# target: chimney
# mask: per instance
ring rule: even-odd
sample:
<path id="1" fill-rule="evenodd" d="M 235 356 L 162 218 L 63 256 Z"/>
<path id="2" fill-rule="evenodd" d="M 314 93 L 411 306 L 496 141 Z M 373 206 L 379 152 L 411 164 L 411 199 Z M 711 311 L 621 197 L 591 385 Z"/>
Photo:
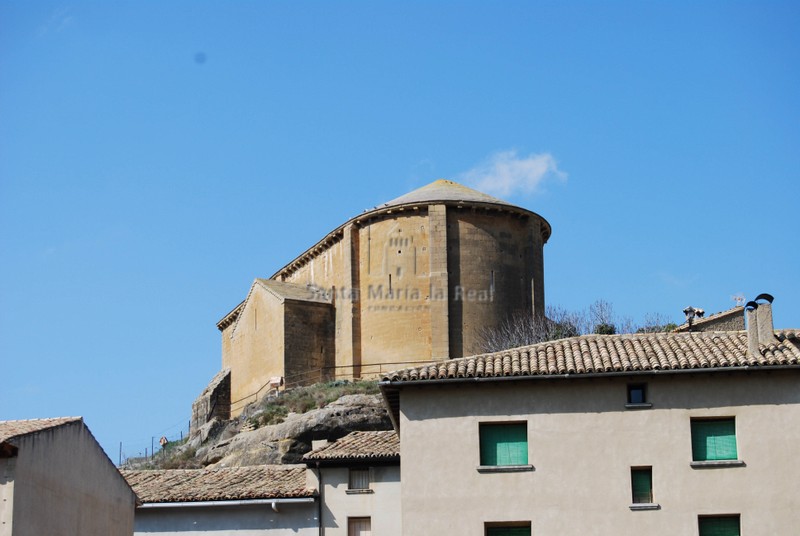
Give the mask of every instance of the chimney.
<path id="1" fill-rule="evenodd" d="M 748 357 L 755 358 L 760 356 L 758 332 L 758 321 L 757 314 L 758 304 L 754 301 L 750 301 L 745 306 L 745 313 L 747 324 Z"/>
<path id="2" fill-rule="evenodd" d="M 751 356 L 755 357 L 760 354 L 759 345 L 767 346 L 780 344 L 774 334 L 774 330 L 771 304 L 775 298 L 769 294 L 762 293 L 753 300 L 746 304 L 745 309 L 747 320 L 748 352 Z"/>

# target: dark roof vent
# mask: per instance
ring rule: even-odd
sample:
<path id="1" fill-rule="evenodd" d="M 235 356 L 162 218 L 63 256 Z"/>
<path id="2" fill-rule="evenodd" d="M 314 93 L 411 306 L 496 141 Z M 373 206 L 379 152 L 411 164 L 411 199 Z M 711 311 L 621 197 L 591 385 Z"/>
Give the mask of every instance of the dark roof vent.
<path id="1" fill-rule="evenodd" d="M 687 306 L 683 311 L 686 317 L 686 321 L 689 326 L 689 331 L 691 331 L 691 327 L 694 320 L 703 318 L 705 312 L 703 309 L 692 307 L 694 306 Z"/>

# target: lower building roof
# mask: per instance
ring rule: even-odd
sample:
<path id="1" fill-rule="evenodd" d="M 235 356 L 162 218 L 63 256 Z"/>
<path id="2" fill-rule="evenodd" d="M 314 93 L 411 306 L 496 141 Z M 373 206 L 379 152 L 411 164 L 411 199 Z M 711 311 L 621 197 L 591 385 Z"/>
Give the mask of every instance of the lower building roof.
<path id="1" fill-rule="evenodd" d="M 20 420 L 0 421 L 0 444 L 18 437 L 36 433 L 51 428 L 56 427 L 75 422 L 82 422 L 82 417 L 61 417 L 57 418 L 50 418 L 38 419 Z"/>
<path id="2" fill-rule="evenodd" d="M 359 431 L 353 432 L 334 442 L 329 443 L 306 454 L 303 459 L 307 462 L 324 462 L 328 465 L 353 462 L 374 462 L 378 461 L 389 462 L 399 462 L 400 452 L 399 438 L 395 430 L 389 431 Z"/>
<path id="3" fill-rule="evenodd" d="M 126 470 L 120 471 L 134 490 L 142 503 L 194 502 L 314 497 L 316 491 L 306 486 L 306 468 L 302 465 L 263 465 L 253 466 L 207 469 L 161 470 Z"/>

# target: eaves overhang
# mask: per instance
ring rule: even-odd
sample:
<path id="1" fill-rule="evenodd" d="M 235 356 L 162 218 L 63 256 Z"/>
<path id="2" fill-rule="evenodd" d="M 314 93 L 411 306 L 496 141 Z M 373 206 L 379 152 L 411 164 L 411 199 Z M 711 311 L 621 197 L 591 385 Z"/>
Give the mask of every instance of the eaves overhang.
<path id="1" fill-rule="evenodd" d="M 612 378 L 682 375 L 690 374 L 770 372 L 788 370 L 800 371 L 800 364 L 795 365 L 752 365 L 696 368 L 678 369 L 659 369 L 580 373 L 570 373 L 546 375 L 526 375 L 475 377 L 464 377 L 410 380 L 382 380 L 378 384 L 385 404 L 389 412 L 390 418 L 396 432 L 400 435 L 400 392 L 402 388 L 451 385 L 477 385 L 489 383 L 549 381 Z"/>

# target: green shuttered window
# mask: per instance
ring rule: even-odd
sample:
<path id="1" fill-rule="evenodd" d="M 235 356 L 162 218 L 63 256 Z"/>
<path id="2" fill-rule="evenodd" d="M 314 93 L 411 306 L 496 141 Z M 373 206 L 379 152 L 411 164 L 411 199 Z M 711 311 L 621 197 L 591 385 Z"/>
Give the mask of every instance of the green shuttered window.
<path id="1" fill-rule="evenodd" d="M 527 427 L 526 423 L 487 424 L 480 424 L 480 464 L 486 466 L 528 465 Z"/>
<path id="2" fill-rule="evenodd" d="M 708 420 L 704 419 L 696 419 L 691 421 L 692 446 L 693 461 L 737 460 L 737 449 L 735 431 L 735 422 L 734 418 Z"/>
<path id="3" fill-rule="evenodd" d="M 531 536 L 531 527 L 489 527 L 486 531 L 486 536 Z"/>
<path id="4" fill-rule="evenodd" d="M 730 516 L 710 517 L 699 517 L 699 532 L 700 536 L 740 536 L 740 521 L 739 516 Z"/>
<path id="5" fill-rule="evenodd" d="M 631 468 L 632 495 L 633 503 L 653 503 L 652 492 L 652 469 L 648 467 L 646 468 Z"/>

